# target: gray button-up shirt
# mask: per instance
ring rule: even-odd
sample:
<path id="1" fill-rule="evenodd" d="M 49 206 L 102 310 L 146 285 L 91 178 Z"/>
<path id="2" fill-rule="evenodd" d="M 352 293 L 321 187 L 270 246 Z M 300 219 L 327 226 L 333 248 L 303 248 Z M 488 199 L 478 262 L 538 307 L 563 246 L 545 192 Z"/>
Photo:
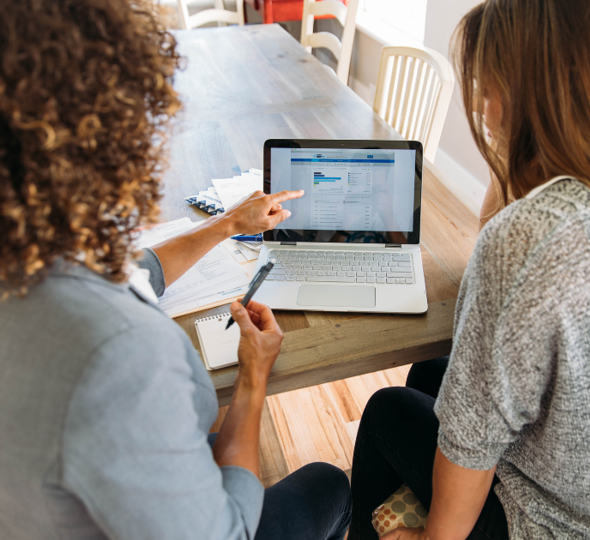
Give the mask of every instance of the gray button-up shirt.
<path id="1" fill-rule="evenodd" d="M 11 297 L 0 304 L 0 538 L 15 540 L 58 539 L 94 540 L 113 539 L 153 540 L 253 538 L 258 525 L 264 493 L 261 483 L 250 471 L 239 467 L 217 467 L 206 437 L 217 415 L 217 400 L 211 380 L 186 333 L 153 304 L 127 284 L 114 284 L 84 267 L 57 264 L 44 282 L 31 288 L 25 299 Z M 148 249 L 140 266 L 150 269 L 152 285 L 159 295 L 164 291 L 164 277 L 158 258 Z"/>

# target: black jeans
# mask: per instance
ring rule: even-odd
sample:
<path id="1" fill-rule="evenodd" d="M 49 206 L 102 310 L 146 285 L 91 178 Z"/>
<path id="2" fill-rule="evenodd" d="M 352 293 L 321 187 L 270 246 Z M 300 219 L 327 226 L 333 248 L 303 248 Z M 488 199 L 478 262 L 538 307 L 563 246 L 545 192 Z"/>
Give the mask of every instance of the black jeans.
<path id="1" fill-rule="evenodd" d="M 433 411 L 435 401 L 448 361 L 448 356 L 413 365 L 409 374 L 406 387 L 385 388 L 375 393 L 368 402 L 362 417 L 355 446 L 352 473 L 353 516 L 348 540 L 369 540 L 379 538 L 371 523 L 372 511 L 403 484 L 407 484 L 426 508 L 430 509 L 432 494 L 432 475 L 439 423 Z M 469 538 L 474 540 L 485 539 L 503 540 L 508 538 L 507 524 L 503 508 L 493 489 L 491 489 L 481 514 Z"/>
<path id="2" fill-rule="evenodd" d="M 341 540 L 345 537 L 351 518 L 352 505 L 350 487 L 347 476 L 341 469 L 326 463 L 312 463 L 301 468 L 265 491 L 262 513 L 255 540 Z M 209 443 L 213 445 L 216 434 L 210 434 Z"/>

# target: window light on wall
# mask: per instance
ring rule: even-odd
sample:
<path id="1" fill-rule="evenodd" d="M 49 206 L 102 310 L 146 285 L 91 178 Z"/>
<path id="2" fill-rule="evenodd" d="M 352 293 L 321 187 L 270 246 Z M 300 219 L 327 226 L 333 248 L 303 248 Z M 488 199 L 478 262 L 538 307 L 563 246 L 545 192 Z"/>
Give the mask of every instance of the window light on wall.
<path id="1" fill-rule="evenodd" d="M 427 0 L 364 0 L 364 11 L 370 16 L 375 17 L 384 22 L 409 35 L 413 38 L 423 43 L 425 30 Z"/>

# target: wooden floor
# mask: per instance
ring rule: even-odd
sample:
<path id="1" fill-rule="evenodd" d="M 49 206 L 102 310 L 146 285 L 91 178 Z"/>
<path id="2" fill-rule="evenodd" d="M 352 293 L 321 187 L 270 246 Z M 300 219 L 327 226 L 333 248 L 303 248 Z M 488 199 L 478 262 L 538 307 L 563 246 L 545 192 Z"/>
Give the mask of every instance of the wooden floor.
<path id="1" fill-rule="evenodd" d="M 260 452 L 261 466 L 261 479 L 266 488 L 304 465 L 318 461 L 330 463 L 346 471 L 352 467 L 353 449 L 359 422 L 366 404 L 373 393 L 384 387 L 404 385 L 411 365 L 401 367 L 271 396 L 266 399 L 262 422 Z M 222 407 L 217 421 L 212 428 L 212 432 L 218 431 L 228 407 Z"/>

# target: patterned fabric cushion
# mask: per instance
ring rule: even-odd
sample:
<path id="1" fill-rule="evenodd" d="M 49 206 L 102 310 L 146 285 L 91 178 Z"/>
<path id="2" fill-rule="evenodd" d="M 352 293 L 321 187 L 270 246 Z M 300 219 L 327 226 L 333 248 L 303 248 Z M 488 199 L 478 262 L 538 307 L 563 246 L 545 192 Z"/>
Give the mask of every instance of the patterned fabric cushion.
<path id="1" fill-rule="evenodd" d="M 381 536 L 399 527 L 418 528 L 424 528 L 428 514 L 427 510 L 422 506 L 420 502 L 408 486 L 404 484 L 401 487 L 373 512 L 372 523 L 379 536 Z"/>

